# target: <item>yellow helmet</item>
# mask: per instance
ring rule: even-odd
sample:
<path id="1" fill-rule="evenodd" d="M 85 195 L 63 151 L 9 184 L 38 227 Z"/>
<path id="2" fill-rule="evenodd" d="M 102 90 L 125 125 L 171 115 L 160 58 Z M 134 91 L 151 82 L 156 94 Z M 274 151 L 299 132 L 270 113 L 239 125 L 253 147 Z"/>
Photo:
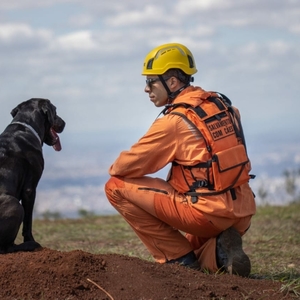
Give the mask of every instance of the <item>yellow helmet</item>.
<path id="1" fill-rule="evenodd" d="M 197 71 L 193 55 L 188 48 L 181 44 L 177 43 L 169 43 L 158 46 L 148 53 L 144 61 L 142 75 L 160 75 L 164 74 L 167 70 L 175 68 L 181 70 L 188 75 L 194 75 Z"/>

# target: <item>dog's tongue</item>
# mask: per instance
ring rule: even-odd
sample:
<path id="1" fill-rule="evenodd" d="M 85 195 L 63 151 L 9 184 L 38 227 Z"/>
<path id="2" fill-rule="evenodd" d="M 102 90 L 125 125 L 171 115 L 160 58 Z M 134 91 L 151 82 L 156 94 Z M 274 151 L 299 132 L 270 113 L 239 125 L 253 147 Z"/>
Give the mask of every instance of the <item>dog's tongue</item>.
<path id="1" fill-rule="evenodd" d="M 52 145 L 55 151 L 60 151 L 62 149 L 59 137 L 55 130 L 52 127 L 50 130 L 52 137 L 55 142 L 53 145 Z"/>

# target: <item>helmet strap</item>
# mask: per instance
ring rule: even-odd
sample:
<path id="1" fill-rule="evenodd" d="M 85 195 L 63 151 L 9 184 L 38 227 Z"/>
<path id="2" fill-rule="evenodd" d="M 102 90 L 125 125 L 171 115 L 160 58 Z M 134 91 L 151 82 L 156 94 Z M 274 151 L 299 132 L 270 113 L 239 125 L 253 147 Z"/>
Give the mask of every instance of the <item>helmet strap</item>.
<path id="1" fill-rule="evenodd" d="M 162 75 L 158 75 L 158 76 L 166 91 L 167 91 L 168 99 L 169 100 L 171 92 L 164 79 Z"/>
<path id="2" fill-rule="evenodd" d="M 177 96 L 182 91 L 187 87 L 190 86 L 190 83 L 188 83 L 183 86 L 178 90 L 174 92 L 171 92 L 164 79 L 162 75 L 158 75 L 159 78 L 167 92 L 168 98 L 168 104 L 172 103 L 173 101 Z"/>

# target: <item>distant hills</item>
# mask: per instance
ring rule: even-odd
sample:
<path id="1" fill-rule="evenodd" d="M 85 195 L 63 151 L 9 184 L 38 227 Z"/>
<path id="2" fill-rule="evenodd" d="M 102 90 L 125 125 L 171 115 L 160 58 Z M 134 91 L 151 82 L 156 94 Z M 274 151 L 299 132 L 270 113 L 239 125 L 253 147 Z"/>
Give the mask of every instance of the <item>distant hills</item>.
<path id="1" fill-rule="evenodd" d="M 50 148 L 44 146 L 45 168 L 43 176 L 39 183 L 35 211 L 37 217 L 46 211 L 59 212 L 64 216 L 76 218 L 78 210 L 82 209 L 99 214 L 112 214 L 116 213 L 106 199 L 103 189 L 105 183 L 109 177 L 108 168 L 121 151 L 129 148 L 137 139 L 133 135 L 115 135 L 107 134 L 103 136 L 99 134 L 93 134 L 94 139 L 87 135 L 84 139 L 78 139 L 73 135 L 62 138 L 63 150 L 59 153 L 55 152 Z M 259 197 L 258 189 L 263 189 L 267 192 L 267 196 L 263 201 L 272 204 L 285 204 L 289 199 L 284 190 L 284 179 L 283 172 L 288 169 L 300 168 L 300 148 L 297 142 L 289 141 L 287 137 L 278 141 L 259 137 L 249 138 L 247 142 L 249 155 L 252 161 L 252 171 L 257 177 L 250 183 L 257 197 L 257 203 L 261 205 L 262 201 Z M 165 178 L 169 167 L 163 170 L 154 175 Z"/>

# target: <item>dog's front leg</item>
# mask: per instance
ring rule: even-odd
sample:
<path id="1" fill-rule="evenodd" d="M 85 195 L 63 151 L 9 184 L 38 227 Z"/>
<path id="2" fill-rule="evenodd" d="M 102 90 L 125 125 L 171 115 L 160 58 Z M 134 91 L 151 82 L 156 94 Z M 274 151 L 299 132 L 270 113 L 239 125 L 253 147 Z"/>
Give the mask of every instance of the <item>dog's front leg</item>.
<path id="1" fill-rule="evenodd" d="M 35 189 L 26 189 L 26 190 L 23 195 L 22 200 L 22 205 L 24 209 L 24 213 L 23 226 L 22 234 L 25 242 L 31 241 L 35 241 L 32 232 L 32 221 L 33 209 L 35 201 L 36 194 Z"/>

